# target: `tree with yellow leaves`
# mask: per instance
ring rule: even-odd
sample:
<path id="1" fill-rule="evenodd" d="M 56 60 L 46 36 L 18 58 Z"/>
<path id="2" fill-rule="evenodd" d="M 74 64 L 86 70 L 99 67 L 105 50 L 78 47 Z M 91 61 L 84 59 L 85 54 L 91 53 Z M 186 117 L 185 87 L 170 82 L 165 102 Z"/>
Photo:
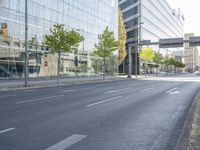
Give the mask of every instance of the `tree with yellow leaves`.
<path id="1" fill-rule="evenodd" d="M 152 48 L 143 48 L 140 52 L 140 58 L 145 61 L 145 72 L 146 74 L 147 66 L 147 62 L 149 61 L 153 61 L 153 59 L 155 56 L 155 54 Z"/>
<path id="2" fill-rule="evenodd" d="M 118 38 L 119 44 L 118 59 L 120 64 L 123 62 L 127 55 L 126 46 L 126 37 L 127 39 L 125 27 L 123 19 L 122 13 L 119 9 L 118 24 Z"/>

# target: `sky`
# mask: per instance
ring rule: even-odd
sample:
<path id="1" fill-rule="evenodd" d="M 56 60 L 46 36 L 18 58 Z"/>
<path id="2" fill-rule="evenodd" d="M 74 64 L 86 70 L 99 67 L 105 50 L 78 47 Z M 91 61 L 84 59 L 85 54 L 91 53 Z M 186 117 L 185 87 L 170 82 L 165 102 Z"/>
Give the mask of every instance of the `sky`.
<path id="1" fill-rule="evenodd" d="M 183 13 L 185 18 L 184 29 L 185 33 L 194 33 L 196 37 L 197 36 L 200 36 L 200 0 L 167 0 L 173 9 L 175 9 L 180 8 Z"/>

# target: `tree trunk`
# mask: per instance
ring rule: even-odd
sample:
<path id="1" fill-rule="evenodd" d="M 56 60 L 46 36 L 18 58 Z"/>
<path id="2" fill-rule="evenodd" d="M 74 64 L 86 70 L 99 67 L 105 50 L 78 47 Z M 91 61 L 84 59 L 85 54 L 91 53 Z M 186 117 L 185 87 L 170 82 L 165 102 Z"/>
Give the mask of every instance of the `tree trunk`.
<path id="1" fill-rule="evenodd" d="M 58 53 L 58 58 L 57 71 L 57 84 L 59 84 L 60 72 L 60 61 L 61 53 Z"/>
<path id="2" fill-rule="evenodd" d="M 156 76 L 158 76 L 158 67 L 156 67 Z"/>
<path id="3" fill-rule="evenodd" d="M 125 73 L 125 59 L 123 62 L 123 73 Z"/>
<path id="4" fill-rule="evenodd" d="M 103 58 L 103 80 L 105 80 L 105 74 L 106 70 L 105 72 L 106 67 L 105 69 L 106 63 L 105 62 L 105 58 Z"/>
<path id="5" fill-rule="evenodd" d="M 156 72 L 155 73 L 157 77 L 158 75 L 158 69 L 159 67 L 158 66 L 160 65 L 156 64 Z"/>
<path id="6" fill-rule="evenodd" d="M 147 74 L 147 60 L 145 63 L 145 77 Z"/>

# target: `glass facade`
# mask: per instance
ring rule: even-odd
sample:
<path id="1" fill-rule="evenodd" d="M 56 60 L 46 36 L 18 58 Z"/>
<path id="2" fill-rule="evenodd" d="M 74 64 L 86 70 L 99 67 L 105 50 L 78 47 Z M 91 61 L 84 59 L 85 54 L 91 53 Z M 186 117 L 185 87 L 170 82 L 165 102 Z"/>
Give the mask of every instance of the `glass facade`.
<path id="1" fill-rule="evenodd" d="M 41 41 L 44 35 L 48 33 L 51 26 L 58 23 L 65 24 L 66 27 L 76 29 L 82 33 L 85 37 L 85 50 L 92 50 L 93 46 L 97 39 L 97 35 L 101 33 L 105 27 L 105 26 L 109 26 L 110 30 L 115 32 L 117 38 L 117 13 L 118 3 L 114 0 L 110 1 L 104 0 L 28 0 L 28 35 L 29 39 L 37 35 L 38 40 Z M 24 22 L 25 0 L 1 0 L 0 7 L 1 7 L 0 12 L 0 23 L 7 23 L 9 36 L 10 36 L 16 39 L 24 39 Z"/>
<path id="2" fill-rule="evenodd" d="M 142 27 L 141 38 L 150 39 L 154 42 L 159 40 L 161 38 L 170 38 L 183 37 L 184 33 L 183 27 L 184 28 L 183 22 L 184 22 L 183 16 L 180 11 L 181 10 L 176 11 L 170 7 L 166 0 L 162 0 L 155 2 L 150 1 L 152 0 L 146 0 L 145 2 L 144 0 L 141 6 L 141 12 L 142 16 L 140 21 L 145 23 L 141 25 L 143 26 Z"/>
<path id="3" fill-rule="evenodd" d="M 139 40 L 151 40 L 151 42 L 156 42 L 160 40 L 158 39 L 172 38 L 183 37 L 184 33 L 184 17 L 180 9 L 176 11 L 170 7 L 166 0 L 158 0 L 160 1 L 152 0 L 119 0 L 119 6 L 123 13 L 123 15 L 125 26 L 127 33 L 127 44 L 132 43 L 138 43 Z M 176 49 L 159 49 L 158 45 L 153 47 L 154 50 L 159 50 L 161 53 L 166 54 L 171 52 L 169 51 L 178 50 Z M 135 58 L 133 53 L 133 63 Z M 134 63 L 133 64 L 134 67 Z"/>
<path id="4" fill-rule="evenodd" d="M 122 11 L 126 29 L 127 30 L 128 38 L 127 42 L 137 42 L 138 39 L 145 40 L 150 40 L 153 42 L 157 41 L 161 38 L 170 38 L 183 37 L 184 32 L 183 29 L 184 25 L 183 27 L 184 18 L 180 10 L 176 11 L 172 9 L 166 1 L 166 0 L 155 1 L 149 0 L 120 0 L 119 3 L 119 7 L 120 7 Z M 139 38 L 137 32 L 140 32 Z M 139 29 L 140 31 L 137 30 Z"/>
<path id="5" fill-rule="evenodd" d="M 90 52 L 93 50 L 94 45 L 97 41 L 98 34 L 102 33 L 106 26 L 108 26 L 110 30 L 114 32 L 117 39 L 118 35 L 118 0 L 28 0 L 28 40 L 30 41 L 34 38 L 36 38 L 39 44 L 42 42 L 44 35 L 50 33 L 49 28 L 55 24 L 64 24 L 69 29 L 74 29 L 86 38 L 85 39 L 81 44 L 80 42 L 79 51 Z M 0 0 L 0 19 L 1 27 L 0 34 L 1 32 L 0 43 L 1 54 L 0 58 L 2 63 L 0 63 L 0 68 L 2 75 L 6 74 L 10 71 L 4 71 L 8 70 L 4 67 L 9 65 L 6 63 L 10 60 L 13 60 L 10 67 L 10 69 L 12 65 L 15 65 L 18 70 L 23 70 L 23 64 L 19 64 L 23 62 L 24 43 L 25 29 L 25 0 Z M 32 46 L 30 51 L 30 59 L 32 59 L 33 66 L 28 69 L 31 74 L 30 68 L 38 70 L 35 64 L 44 65 L 45 62 L 43 53 L 38 51 L 44 51 L 47 49 Z M 11 56 L 11 52 L 15 54 L 15 56 Z M 6 24 L 6 28 L 2 27 Z M 14 59 L 17 63 L 14 64 Z"/>

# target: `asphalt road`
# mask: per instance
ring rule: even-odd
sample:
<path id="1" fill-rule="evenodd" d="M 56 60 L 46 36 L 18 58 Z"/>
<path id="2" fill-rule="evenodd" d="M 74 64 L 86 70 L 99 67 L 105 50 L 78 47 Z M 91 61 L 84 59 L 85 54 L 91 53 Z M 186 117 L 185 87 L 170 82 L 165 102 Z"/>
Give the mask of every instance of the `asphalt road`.
<path id="1" fill-rule="evenodd" d="M 129 80 L 105 82 L 106 83 L 95 83 L 75 85 L 70 85 L 61 87 L 34 89 L 14 91 L 0 92 L 0 150 L 163 150 L 173 150 L 175 146 L 190 106 L 196 94 L 200 88 L 200 77 L 193 77 L 179 76 L 181 77 L 159 78 L 150 78 L 143 80 Z"/>

